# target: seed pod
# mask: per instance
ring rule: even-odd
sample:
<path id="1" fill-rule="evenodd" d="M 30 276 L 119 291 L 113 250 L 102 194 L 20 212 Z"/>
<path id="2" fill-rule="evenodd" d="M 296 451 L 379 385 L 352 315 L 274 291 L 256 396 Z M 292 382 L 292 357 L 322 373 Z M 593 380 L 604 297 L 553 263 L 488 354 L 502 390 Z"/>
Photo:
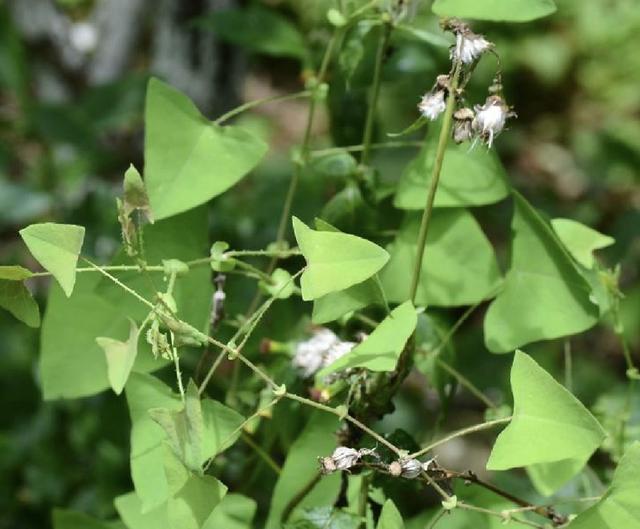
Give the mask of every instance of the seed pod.
<path id="1" fill-rule="evenodd" d="M 423 467 L 421 462 L 416 459 L 405 459 L 400 461 L 401 469 L 401 477 L 408 479 L 414 479 L 419 476 L 422 471 Z"/>
<path id="2" fill-rule="evenodd" d="M 361 457 L 359 451 L 352 448 L 346 447 L 337 447 L 331 456 L 338 470 L 347 470 L 356 464 Z"/>
<path id="3" fill-rule="evenodd" d="M 466 107 L 458 110 L 454 113 L 453 138 L 456 143 L 459 144 L 469 140 L 473 137 L 473 130 L 472 123 L 476 113 L 471 109 Z"/>
<path id="4" fill-rule="evenodd" d="M 487 97 L 484 105 L 475 105 L 476 116 L 473 120 L 472 125 L 474 132 L 491 148 L 494 138 L 503 130 L 507 118 L 514 115 L 510 110 L 503 98 L 497 95 L 491 95 Z"/>

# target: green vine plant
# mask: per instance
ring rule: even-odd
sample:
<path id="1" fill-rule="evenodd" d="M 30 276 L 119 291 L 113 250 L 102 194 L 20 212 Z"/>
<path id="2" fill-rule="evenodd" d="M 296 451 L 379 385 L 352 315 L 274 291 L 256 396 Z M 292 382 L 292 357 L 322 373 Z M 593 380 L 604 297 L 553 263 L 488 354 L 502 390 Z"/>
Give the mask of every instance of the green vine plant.
<path id="1" fill-rule="evenodd" d="M 411 25 L 411 7 L 404 0 L 340 1 L 326 13 L 331 35 L 319 60 L 307 57 L 308 70 L 303 91 L 245 104 L 209 122 L 183 93 L 153 77 L 148 83 L 145 112 L 144 178 L 133 165 L 125 172 L 116 212 L 122 231 L 122 248 L 110 264 L 98 264 L 82 253 L 85 227 L 47 222 L 24 227 L 19 235 L 44 271 L 32 271 L 18 265 L 0 267 L 1 306 L 31 327 L 41 326 L 39 308 L 26 285 L 41 276 L 54 278 L 42 327 L 41 381 L 45 399 L 80 398 L 111 388 L 118 395 L 125 393 L 131 417 L 130 467 L 133 490 L 114 499 L 121 526 L 131 529 L 215 529 L 225 527 L 380 529 L 512 526 L 631 529 L 640 526 L 640 445 L 625 428 L 631 400 L 614 429 L 605 429 L 579 399 L 520 348 L 541 340 L 566 339 L 601 322 L 610 326 L 621 341 L 630 396 L 638 373 L 620 323 L 617 272 L 603 267 L 592 253 L 615 241 L 571 219 L 547 219 L 511 186 L 493 149 L 515 115 L 504 97 L 499 49 L 462 19 L 532 20 L 555 10 L 552 0 L 503 1 L 436 0 L 432 8 L 441 19 L 441 35 Z M 203 256 L 208 240 L 205 204 L 238 183 L 260 163 L 269 148 L 262 139 L 232 120 L 260 105 L 292 99 L 308 101 L 304 135 L 292 158 L 293 168 L 273 243 L 264 249 L 235 249 L 217 240 Z M 381 149 L 419 149 L 393 191 L 393 205 L 405 215 L 390 240 L 386 234 L 368 238 L 345 232 L 319 217 L 312 227 L 292 214 L 298 184 L 312 166 L 346 163 L 354 184 L 374 205 L 390 195 L 370 193 L 378 185 L 374 154 Z M 449 46 L 449 69 L 437 77 L 419 102 L 416 121 L 401 133 L 387 133 L 388 141 L 376 141 L 376 119 L 385 63 L 398 35 Z M 343 54 L 365 35 L 376 40 L 361 144 L 314 148 L 313 126 Z M 416 371 L 425 373 L 439 395 L 443 415 L 457 386 L 486 408 L 486 421 L 417 441 L 387 430 L 379 420 L 393 411 L 393 399 Z M 455 333 L 480 306 L 488 303 L 483 332 L 488 351 L 514 354 L 510 375 L 513 405 L 481 390 L 449 354 Z M 510 198 L 513 203 L 511 263 L 503 276 L 491 246 L 470 209 Z M 225 485 L 227 462 L 247 448 L 268 471 L 270 498 L 251 498 Z M 485 468 L 449 467 L 438 459 L 439 448 L 468 435 L 496 435 Z M 286 342 L 273 337 L 266 321 L 275 304 L 301 308 L 312 302 L 311 325 Z M 496 70 L 484 100 L 468 101 L 468 87 L 481 60 Z M 54 527 L 116 527 L 75 511 L 55 510 Z M 230 284 L 255 284 L 255 296 L 242 315 L 228 311 Z M 531 484 L 530 490 L 495 484 L 485 471 L 501 473 L 524 468 Z M 616 467 L 601 487 L 589 483 L 593 454 L 607 455 Z M 431 313 L 436 307 L 467 307 L 458 321 L 445 330 Z M 414 511 L 402 513 L 395 488 L 413 496 Z M 421 130 L 427 124 L 424 141 L 394 139 Z M 556 496 L 571 481 L 581 497 Z"/>

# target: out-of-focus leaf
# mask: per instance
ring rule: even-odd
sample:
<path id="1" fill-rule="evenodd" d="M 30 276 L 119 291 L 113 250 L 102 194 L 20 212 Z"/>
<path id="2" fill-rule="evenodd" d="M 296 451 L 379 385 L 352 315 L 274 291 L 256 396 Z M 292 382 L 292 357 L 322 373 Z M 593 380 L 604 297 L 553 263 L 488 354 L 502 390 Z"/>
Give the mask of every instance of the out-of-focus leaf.
<path id="1" fill-rule="evenodd" d="M 11 279 L 5 279 L 0 277 L 0 307 L 8 311 L 21 321 L 31 327 L 36 328 L 40 326 L 40 313 L 38 305 L 27 288 L 22 281 Z M 5 270 L 4 275 L 19 275 L 22 273 L 14 270 L 10 272 Z M 15 268 L 13 267 L 0 267 L 3 268 Z M 4 273 L 0 270 L 0 274 Z"/>
<path id="2" fill-rule="evenodd" d="M 576 221 L 569 219 L 557 218 L 551 220 L 551 224 L 555 232 L 571 254 L 579 263 L 589 269 L 593 267 L 594 261 L 593 251 L 600 249 L 605 248 L 615 243 L 614 239 Z"/>
<path id="3" fill-rule="evenodd" d="M 203 527 L 203 529 L 251 529 L 252 525 L 252 521 L 256 513 L 257 505 L 254 500 L 240 494 L 232 494 L 226 495 L 213 511 Z"/>
<path id="4" fill-rule="evenodd" d="M 210 16 L 200 18 L 196 22 L 198 27 L 213 30 L 216 36 L 237 45 L 258 53 L 275 56 L 288 57 L 305 60 L 308 53 L 305 40 L 294 24 L 273 10 L 255 5 L 244 9 L 215 10 Z"/>
<path id="5" fill-rule="evenodd" d="M 404 529 L 404 523 L 401 515 L 393 501 L 389 499 L 384 503 L 376 529 Z"/>
<path id="6" fill-rule="evenodd" d="M 31 220 L 41 216 L 49 210 L 52 204 L 51 196 L 44 193 L 32 190 L 23 185 L 17 185 L 0 178 L 0 222 L 10 224 L 22 225 L 30 222 Z"/>
<path id="7" fill-rule="evenodd" d="M 282 529 L 357 529 L 363 521 L 361 517 L 351 513 L 329 506 L 317 507 L 306 510 L 299 515 L 296 520 L 284 525 Z"/>
<path id="8" fill-rule="evenodd" d="M 620 461 L 615 473 L 610 487 L 603 497 L 594 505 L 579 515 L 570 525 L 570 529 L 616 529 L 621 528 L 636 529 L 640 528 L 640 484 L 638 480 L 640 473 L 640 442 L 635 442 L 628 449 Z"/>
<path id="9" fill-rule="evenodd" d="M 339 358 L 319 372 L 316 376 L 323 377 L 334 372 L 350 368 L 359 367 L 374 371 L 394 371 L 397 361 L 405 346 L 407 341 L 415 329 L 417 322 L 416 310 L 410 300 L 406 302 L 394 309 L 374 330 L 362 343 L 353 348 L 350 352 Z"/>
<path id="10" fill-rule="evenodd" d="M 311 229 L 294 216 L 293 221 L 294 230 L 297 242 L 307 262 L 307 266 L 301 277 L 302 296 L 305 301 L 319 298 L 331 292 L 343 290 L 353 285 L 360 283 L 380 270 L 390 257 L 386 251 L 368 240 L 352 235 L 339 232 L 317 231 Z"/>
<path id="11" fill-rule="evenodd" d="M 68 298 L 73 291 L 76 275 L 76 266 L 84 238 L 85 228 L 81 226 L 50 223 L 33 224 L 21 230 L 20 234 L 30 251 L 42 266 L 53 275 L 60 284 Z"/>
<path id="12" fill-rule="evenodd" d="M 434 203 L 435 207 L 455 207 L 478 206 L 494 203 L 508 197 L 509 187 L 506 173 L 494 151 L 479 147 L 471 149 L 468 144 L 455 145 L 451 144 L 446 150 Z M 405 169 L 399 182 L 393 205 L 402 209 L 424 209 L 431 179 L 437 145 L 436 137 L 431 134 L 426 141 L 415 159 L 411 161 Z"/>
<path id="13" fill-rule="evenodd" d="M 227 190 L 255 167 L 267 151 L 267 144 L 243 129 L 235 126 L 220 126 L 205 119 L 191 101 L 183 94 L 158 79 L 152 78 L 148 85 L 145 112 L 145 181 L 154 219 L 162 219 L 192 209 Z"/>
<path id="14" fill-rule="evenodd" d="M 434 209 L 427 238 L 425 253 L 416 299 L 416 305 L 451 306 L 473 304 L 485 299 L 494 293 L 502 280 L 493 249 L 474 217 L 465 209 Z M 387 248 L 392 258 L 380 274 L 387 298 L 393 302 L 402 302 L 409 299 L 412 271 L 415 265 L 420 216 L 412 213 L 408 214 L 395 239 Z"/>
<path id="15" fill-rule="evenodd" d="M 557 10 L 553 0 L 435 0 L 432 7 L 433 11 L 441 17 L 454 17 L 483 20 L 518 22 L 526 22 L 547 16 Z"/>
<path id="16" fill-rule="evenodd" d="M 590 300 L 591 288 L 550 226 L 520 194 L 514 193 L 516 207 L 512 223 L 513 241 L 511 267 L 506 277 L 504 287 L 488 309 L 484 322 L 485 342 L 491 352 L 507 352 L 528 343 L 574 334 L 588 329 L 598 321 L 598 307 Z"/>
<path id="17" fill-rule="evenodd" d="M 513 419 L 497 438 L 487 464 L 488 470 L 504 470 L 516 467 L 528 467 L 533 470 L 534 482 L 542 493 L 548 495 L 559 489 L 563 484 L 580 470 L 605 438 L 606 433 L 594 417 L 577 398 L 556 381 L 529 356 L 520 351 L 516 351 L 511 372 L 511 385 L 514 397 Z M 555 469 L 550 463 L 558 464 Z M 546 466 L 536 467 L 542 463 Z"/>
<path id="18" fill-rule="evenodd" d="M 53 517 L 53 529 L 115 529 L 116 524 L 99 520 L 81 512 L 68 510 L 54 509 L 52 519 Z"/>
<path id="19" fill-rule="evenodd" d="M 319 467 L 316 457 L 331 454 L 335 448 L 336 440 L 333 433 L 338 426 L 338 420 L 336 416 L 322 412 L 314 412 L 305 428 L 288 450 L 288 454 L 275 488 L 271 501 L 271 506 L 266 524 L 266 529 L 281 529 L 281 517 L 288 503 L 314 479 L 318 477 Z M 338 474 L 319 477 L 319 481 L 298 505 L 298 509 L 322 505 L 333 504 L 340 488 L 340 478 Z"/>

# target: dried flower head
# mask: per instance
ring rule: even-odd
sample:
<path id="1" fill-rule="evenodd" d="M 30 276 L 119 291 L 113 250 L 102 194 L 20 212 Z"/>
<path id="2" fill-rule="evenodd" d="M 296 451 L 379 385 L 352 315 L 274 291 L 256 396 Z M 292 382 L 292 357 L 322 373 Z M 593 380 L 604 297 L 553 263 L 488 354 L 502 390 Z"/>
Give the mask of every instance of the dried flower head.
<path id="1" fill-rule="evenodd" d="M 480 57 L 484 53 L 495 46 L 482 35 L 474 33 L 467 24 L 457 19 L 449 19 L 443 22 L 443 29 L 453 32 L 456 37 L 456 44 L 451 48 L 450 55 L 451 60 L 459 61 L 467 65 L 472 63 Z"/>
<path id="2" fill-rule="evenodd" d="M 356 344 L 352 342 L 341 341 L 331 330 L 324 328 L 316 329 L 310 339 L 305 341 L 300 342 L 296 345 L 295 354 L 292 361 L 293 366 L 300 370 L 303 377 L 306 378 L 311 376 L 319 370 L 330 364 L 338 358 L 349 352 Z"/>
<path id="3" fill-rule="evenodd" d="M 514 115 L 510 110 L 503 98 L 497 95 L 491 95 L 487 97 L 484 105 L 475 105 L 476 116 L 473 120 L 472 125 L 474 132 L 491 148 L 494 139 L 504 128 L 507 118 Z"/>
<path id="4" fill-rule="evenodd" d="M 394 461 L 388 465 L 387 469 L 390 475 L 394 477 L 398 477 L 401 476 L 402 472 L 402 466 L 400 461 Z"/>
<path id="5" fill-rule="evenodd" d="M 331 456 L 321 457 L 318 458 L 320 464 L 321 472 L 324 474 L 329 474 L 338 470 L 348 470 L 357 464 L 363 456 L 373 456 L 379 458 L 374 449 L 363 448 L 358 450 L 348 447 L 340 446 L 335 449 Z"/>
<path id="6" fill-rule="evenodd" d="M 418 108 L 423 116 L 432 121 L 436 120 L 445 110 L 446 106 L 445 99 L 445 91 L 439 88 L 438 90 L 426 93 L 421 99 L 418 105 Z"/>
<path id="7" fill-rule="evenodd" d="M 456 111 L 453 116 L 454 120 L 453 129 L 453 138 L 456 143 L 459 144 L 469 140 L 473 137 L 473 129 L 472 124 L 475 114 L 472 109 L 465 107 Z"/>

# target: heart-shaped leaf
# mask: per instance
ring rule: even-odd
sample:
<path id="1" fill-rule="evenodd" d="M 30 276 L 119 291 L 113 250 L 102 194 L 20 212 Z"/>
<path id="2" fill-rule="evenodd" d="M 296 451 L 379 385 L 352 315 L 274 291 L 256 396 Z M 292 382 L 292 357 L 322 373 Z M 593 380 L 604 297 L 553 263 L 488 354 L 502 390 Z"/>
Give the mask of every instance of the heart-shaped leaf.
<path id="1" fill-rule="evenodd" d="M 427 239 L 422 269 L 416 297 L 416 305 L 450 306 L 474 304 L 488 297 L 496 291 L 501 281 L 501 277 L 493 249 L 474 217 L 465 209 L 438 209 L 433 212 Z M 393 243 L 387 247 L 391 255 L 391 260 L 381 273 L 381 279 L 389 301 L 401 303 L 409 298 L 412 271 L 415 265 L 420 217 L 416 212 L 407 215 Z"/>
<path id="2" fill-rule="evenodd" d="M 376 529 L 404 529 L 404 523 L 400 513 L 392 500 L 388 499 L 384 504 L 377 524 Z"/>
<path id="3" fill-rule="evenodd" d="M 148 84 L 145 113 L 145 181 L 153 215 L 156 220 L 165 218 L 190 209 L 206 202 L 228 189 L 255 167 L 267 151 L 267 144 L 243 129 L 235 126 L 220 126 L 205 119 L 191 101 L 185 95 L 153 77 Z"/>
<path id="4" fill-rule="evenodd" d="M 512 420 L 497 438 L 487 464 L 488 470 L 504 470 L 516 467 L 527 467 L 540 464 L 555 463 L 562 465 L 561 479 L 555 479 L 550 482 L 557 489 L 581 469 L 606 436 L 605 432 L 593 415 L 583 406 L 581 402 L 560 384 L 530 357 L 521 351 L 516 351 L 511 372 L 511 386 L 514 398 L 514 410 Z"/>
<path id="5" fill-rule="evenodd" d="M 600 249 L 605 248 L 615 243 L 614 239 L 576 221 L 569 219 L 561 218 L 551 219 L 551 225 L 558 236 L 572 256 L 581 264 L 587 268 L 592 268 L 594 263 L 593 251 Z"/>
<path id="6" fill-rule="evenodd" d="M 362 343 L 353 348 L 350 352 L 339 358 L 319 372 L 317 376 L 324 377 L 329 374 L 340 370 L 357 367 L 365 368 L 374 371 L 394 371 L 397 361 L 409 338 L 415 329 L 417 322 L 417 314 L 411 301 L 406 301 L 391 312 Z"/>
<path id="7" fill-rule="evenodd" d="M 100 337 L 96 338 L 96 342 L 104 351 L 107 363 L 107 373 L 110 384 L 113 390 L 117 395 L 121 394 L 136 359 L 138 350 L 138 342 L 139 334 L 137 324 L 132 320 L 130 320 L 130 330 L 128 339 L 124 342 L 106 337 Z"/>
<path id="8" fill-rule="evenodd" d="M 520 22 L 525 22 L 546 16 L 556 11 L 556 6 L 553 0 L 435 0 L 432 6 L 433 12 L 442 17 L 455 17 L 482 20 Z"/>
<path id="9" fill-rule="evenodd" d="M 434 207 L 457 207 L 478 206 L 497 202 L 508 196 L 509 190 L 506 173 L 494 151 L 481 148 L 469 149 L 468 145 L 452 145 L 447 148 L 442 166 L 438 188 L 434 203 Z M 425 206 L 433 169 L 437 147 L 435 138 L 426 140 L 417 157 L 408 164 L 401 177 L 394 199 L 394 206 L 401 209 L 422 210 Z"/>
<path id="10" fill-rule="evenodd" d="M 599 313 L 598 307 L 590 300 L 591 288 L 562 244 L 549 225 L 522 196 L 514 192 L 515 210 L 512 226 L 513 231 L 512 256 L 511 267 L 506 277 L 504 287 L 489 308 L 484 321 L 485 343 L 491 352 L 507 352 L 530 342 L 551 339 L 581 332 L 591 327 L 598 321 Z"/>
<path id="11" fill-rule="evenodd" d="M 597 503 L 582 513 L 569 524 L 570 529 L 640 529 L 640 484 L 638 480 L 640 473 L 640 442 L 636 442 L 630 446 L 621 459 L 615 472 L 610 488 Z"/>
<path id="12" fill-rule="evenodd" d="M 67 296 L 71 295 L 75 284 L 76 274 L 76 266 L 84 238 L 85 228 L 81 226 L 50 223 L 44 223 L 30 225 L 19 232 L 30 251 L 42 266 L 54 276 Z"/>
<path id="13" fill-rule="evenodd" d="M 332 292 L 343 290 L 353 285 L 360 283 L 370 277 L 381 269 L 390 258 L 386 251 L 370 241 L 353 235 L 340 232 L 320 231 L 314 231 L 294 216 L 293 225 L 296 239 L 301 251 L 307 262 L 307 267 L 301 277 L 302 296 L 304 300 L 313 300 Z"/>

